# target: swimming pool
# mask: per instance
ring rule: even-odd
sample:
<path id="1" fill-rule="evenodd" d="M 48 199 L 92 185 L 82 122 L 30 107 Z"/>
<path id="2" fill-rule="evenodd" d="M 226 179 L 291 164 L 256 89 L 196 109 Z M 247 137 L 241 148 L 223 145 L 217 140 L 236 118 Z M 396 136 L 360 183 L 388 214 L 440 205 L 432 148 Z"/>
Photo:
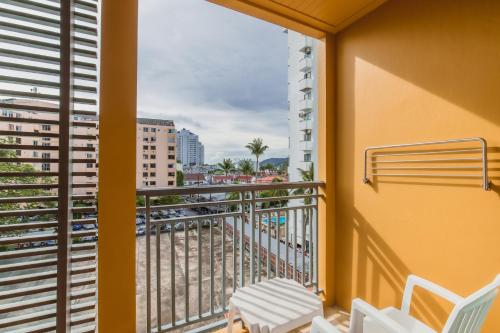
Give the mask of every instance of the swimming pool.
<path id="1" fill-rule="evenodd" d="M 279 219 L 279 223 L 280 225 L 284 225 L 286 222 L 286 216 L 280 216 Z M 267 225 L 269 221 L 269 218 L 267 217 L 263 217 L 261 222 Z M 271 219 L 271 223 L 275 224 L 277 221 L 277 216 L 272 216 Z"/>

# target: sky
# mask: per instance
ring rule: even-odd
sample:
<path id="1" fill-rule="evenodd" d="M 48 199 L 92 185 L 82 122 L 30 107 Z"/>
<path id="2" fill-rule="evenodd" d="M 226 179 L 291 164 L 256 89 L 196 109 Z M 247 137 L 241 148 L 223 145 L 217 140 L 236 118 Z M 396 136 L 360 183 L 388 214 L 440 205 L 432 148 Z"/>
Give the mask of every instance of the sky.
<path id="1" fill-rule="evenodd" d="M 139 5 L 139 59 L 138 108 L 139 116 L 174 120 L 177 129 L 187 128 L 198 135 L 205 146 L 205 163 L 218 163 L 224 158 L 238 159 L 251 157 L 245 145 L 255 137 L 261 137 L 270 148 L 263 158 L 288 156 L 287 93 L 287 38 L 281 27 L 256 19 L 202 0 L 140 0 Z"/>

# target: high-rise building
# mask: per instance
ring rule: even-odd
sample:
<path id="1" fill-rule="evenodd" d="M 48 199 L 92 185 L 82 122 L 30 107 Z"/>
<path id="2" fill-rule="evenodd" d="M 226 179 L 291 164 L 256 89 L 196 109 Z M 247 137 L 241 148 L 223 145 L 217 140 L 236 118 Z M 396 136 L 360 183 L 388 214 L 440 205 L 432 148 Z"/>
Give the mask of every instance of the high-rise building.
<path id="1" fill-rule="evenodd" d="M 136 184 L 137 188 L 150 187 L 160 187 L 175 186 L 176 182 L 176 132 L 174 122 L 169 120 L 142 118 L 137 118 L 137 151 Z"/>
<path id="2" fill-rule="evenodd" d="M 199 141 L 199 137 L 195 134 L 188 130 L 184 128 L 177 132 L 177 160 L 184 166 L 198 166 L 204 164 L 204 145 Z"/>
<path id="3" fill-rule="evenodd" d="M 314 153 L 314 145 L 317 133 L 314 129 L 317 116 L 317 102 L 314 75 L 316 69 L 315 58 L 315 39 L 290 30 L 286 30 L 288 41 L 288 100 L 289 112 L 288 116 L 289 132 L 289 181 L 301 181 L 302 179 L 299 169 L 305 170 L 309 170 L 315 158 Z"/>

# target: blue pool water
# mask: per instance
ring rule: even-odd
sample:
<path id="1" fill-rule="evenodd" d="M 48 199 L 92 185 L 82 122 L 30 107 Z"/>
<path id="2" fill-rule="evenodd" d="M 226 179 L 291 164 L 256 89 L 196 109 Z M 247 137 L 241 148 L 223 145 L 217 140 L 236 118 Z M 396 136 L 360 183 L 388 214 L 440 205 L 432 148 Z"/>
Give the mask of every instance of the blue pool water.
<path id="1" fill-rule="evenodd" d="M 279 219 L 279 223 L 280 225 L 284 225 L 286 222 L 286 217 L 284 216 L 280 216 Z M 263 217 L 261 222 L 267 225 L 269 221 L 268 217 Z M 272 216 L 271 220 L 272 221 L 270 222 L 275 224 L 277 221 L 277 216 Z"/>

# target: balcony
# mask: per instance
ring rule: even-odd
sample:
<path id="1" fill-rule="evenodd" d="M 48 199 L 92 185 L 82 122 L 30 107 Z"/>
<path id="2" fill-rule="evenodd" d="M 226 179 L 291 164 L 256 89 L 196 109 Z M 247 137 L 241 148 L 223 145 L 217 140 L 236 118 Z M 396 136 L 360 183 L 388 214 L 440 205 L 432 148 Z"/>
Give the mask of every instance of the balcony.
<path id="1" fill-rule="evenodd" d="M 299 122 L 299 126 L 298 126 L 300 131 L 312 130 L 313 128 L 313 122 L 310 118 L 309 120 L 302 120 Z"/>
<path id="2" fill-rule="evenodd" d="M 136 192 L 146 204 L 136 210 L 145 224 L 137 228 L 143 234 L 152 236 L 140 236 L 137 240 L 138 253 L 137 262 L 138 324 L 137 331 L 170 331 L 175 329 L 199 327 L 221 319 L 228 308 L 229 298 L 237 288 L 279 276 L 293 279 L 318 292 L 318 225 L 317 221 L 318 183 L 284 183 L 210 186 L 160 189 L 141 189 Z M 181 202 L 173 204 L 159 204 L 157 199 L 166 196 L 182 198 Z"/>
<path id="3" fill-rule="evenodd" d="M 306 53 L 307 51 L 312 49 L 313 45 L 313 39 L 309 37 L 305 36 L 307 37 L 304 37 L 304 41 L 303 44 L 300 45 L 299 50 L 301 52 L 302 52 Z"/>
<path id="4" fill-rule="evenodd" d="M 313 142 L 312 140 L 308 140 L 308 141 L 303 140 L 299 142 L 299 149 L 303 151 L 312 151 L 313 149 Z"/>
<path id="5" fill-rule="evenodd" d="M 304 73 L 309 72 L 312 70 L 312 60 L 310 56 L 305 56 L 299 60 L 299 70 Z"/>
<path id="6" fill-rule="evenodd" d="M 298 106 L 298 110 L 301 111 L 311 111 L 313 107 L 313 101 L 310 99 L 303 99 L 299 101 Z"/>
<path id="7" fill-rule="evenodd" d="M 303 92 L 307 92 L 311 90 L 313 87 L 313 80 L 310 78 L 304 78 L 299 81 L 299 90 Z"/>

